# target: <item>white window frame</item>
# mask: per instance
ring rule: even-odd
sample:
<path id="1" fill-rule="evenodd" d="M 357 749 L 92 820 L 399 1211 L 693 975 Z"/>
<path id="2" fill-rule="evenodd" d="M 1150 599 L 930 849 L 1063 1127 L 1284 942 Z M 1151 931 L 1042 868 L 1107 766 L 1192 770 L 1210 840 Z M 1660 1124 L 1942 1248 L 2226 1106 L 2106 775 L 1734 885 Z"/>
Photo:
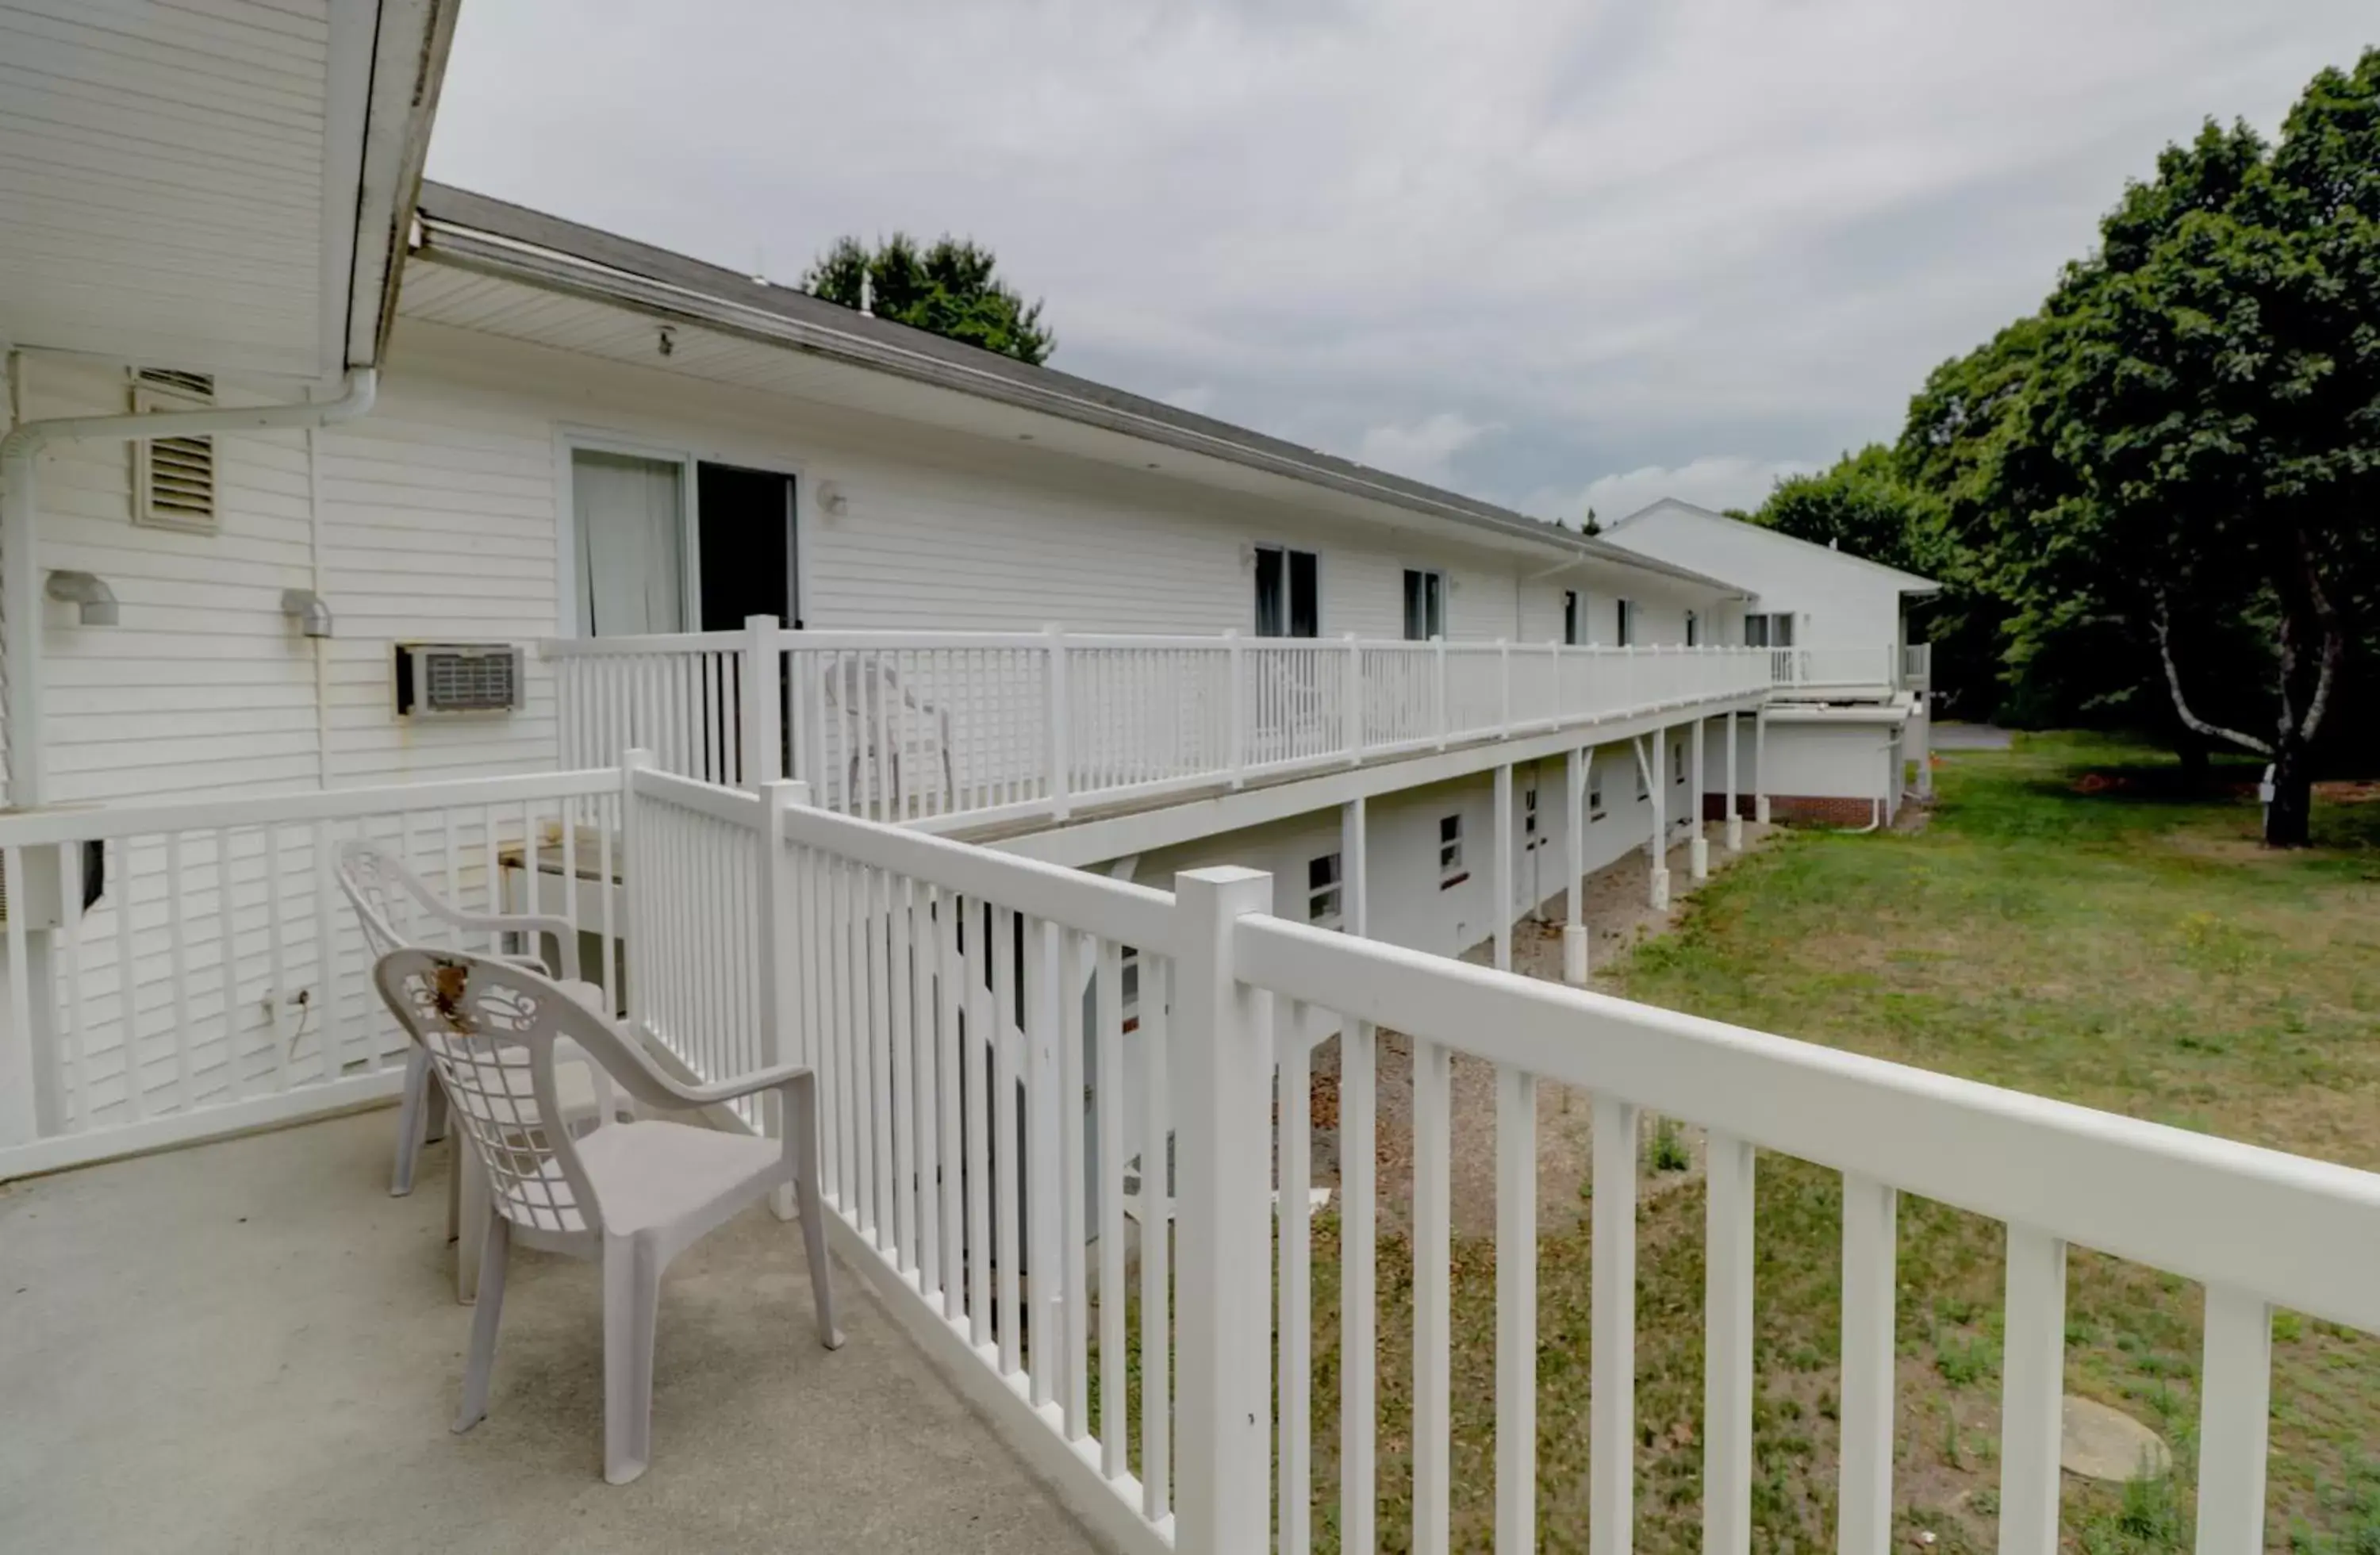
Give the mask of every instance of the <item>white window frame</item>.
<path id="1" fill-rule="evenodd" d="M 1584 646 L 1588 638 L 1586 625 L 1587 597 L 1584 591 L 1565 589 L 1562 592 L 1563 605 L 1563 639 L 1566 646 Z"/>
<path id="2" fill-rule="evenodd" d="M 1690 609 L 1684 612 L 1684 642 L 1687 647 L 1700 646 L 1700 616 L 1697 611 Z"/>
<path id="3" fill-rule="evenodd" d="M 810 507 L 815 484 L 807 459 L 778 451 L 734 447 L 715 448 L 647 438 L 606 428 L 566 423 L 554 430 L 557 588 L 555 637 L 565 639 L 587 636 L 577 613 L 575 481 L 575 454 L 582 450 L 674 464 L 678 468 L 683 551 L 682 616 L 690 630 L 699 629 L 701 569 L 698 467 L 705 463 L 783 475 L 795 481 L 795 611 L 796 619 L 811 618 L 810 572 L 799 563 L 805 542 L 817 528 Z"/>
<path id="4" fill-rule="evenodd" d="M 1587 816 L 1589 822 L 1604 819 L 1607 813 L 1603 786 L 1603 773 L 1599 765 L 1595 759 L 1595 754 L 1591 749 L 1586 758 L 1585 782 Z"/>
<path id="5" fill-rule="evenodd" d="M 1682 743 L 1670 746 L 1670 753 L 1672 757 L 1672 785 L 1683 784 L 1687 781 L 1686 759 L 1686 747 Z"/>
<path id="6" fill-rule="evenodd" d="M 1324 612 L 1323 553 L 1318 548 L 1281 541 L 1253 541 L 1245 553 L 1248 563 L 1249 634 L 1259 641 L 1277 642 L 1319 641 L 1327 633 Z M 1256 603 L 1257 556 L 1267 550 L 1281 554 L 1282 618 L 1285 631 L 1278 637 L 1262 636 Z M 1293 624 L 1293 592 L 1291 581 L 1290 555 L 1305 554 L 1314 558 L 1316 632 L 1312 638 L 1298 638 L 1285 628 Z"/>
<path id="7" fill-rule="evenodd" d="M 1622 597 L 1615 599 L 1615 622 L 1616 646 L 1633 646 L 1635 623 L 1634 601 L 1628 598 Z"/>
<path id="8" fill-rule="evenodd" d="M 1344 881 L 1342 853 L 1334 851 L 1309 858 L 1307 865 L 1306 920 L 1317 927 L 1338 929 L 1343 924 Z M 1329 879 L 1318 885 L 1314 879 L 1316 868 L 1326 865 L 1329 870 Z"/>
<path id="9" fill-rule="evenodd" d="M 1442 891 L 1462 883 L 1468 879 L 1469 872 L 1464 863 L 1463 815 L 1459 811 L 1440 817 L 1439 837 L 1439 887 Z"/>

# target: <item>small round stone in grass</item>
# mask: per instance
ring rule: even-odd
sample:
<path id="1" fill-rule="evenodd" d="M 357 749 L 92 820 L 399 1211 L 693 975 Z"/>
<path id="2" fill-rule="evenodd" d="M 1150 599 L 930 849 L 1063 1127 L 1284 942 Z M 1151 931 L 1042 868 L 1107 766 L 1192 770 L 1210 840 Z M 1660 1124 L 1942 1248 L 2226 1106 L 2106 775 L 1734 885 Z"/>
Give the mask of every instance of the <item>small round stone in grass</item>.
<path id="1" fill-rule="evenodd" d="M 2092 1400 L 2068 1395 L 2062 1401 L 2060 1464 L 2065 1471 L 2091 1478 L 2119 1482 L 2140 1477 L 2161 1477 L 2171 1469 L 2171 1454 L 2165 1442 L 2148 1427 L 2119 1410 Z"/>

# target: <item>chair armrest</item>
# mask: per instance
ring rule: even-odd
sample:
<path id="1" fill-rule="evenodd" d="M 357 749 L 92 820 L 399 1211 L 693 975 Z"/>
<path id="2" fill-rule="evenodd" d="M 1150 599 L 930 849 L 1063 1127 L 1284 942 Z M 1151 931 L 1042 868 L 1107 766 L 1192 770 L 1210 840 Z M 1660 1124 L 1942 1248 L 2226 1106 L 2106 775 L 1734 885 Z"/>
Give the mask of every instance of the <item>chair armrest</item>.
<path id="1" fill-rule="evenodd" d="M 807 1065 L 792 1063 L 776 1065 L 734 1079 L 701 1085 L 688 1085 L 661 1068 L 645 1050 L 643 1034 L 614 1027 L 604 1032 L 623 1061 L 612 1068 L 612 1075 L 637 1103 L 669 1111 L 685 1111 L 717 1105 L 772 1088 L 782 1088 L 809 1080 L 814 1072 Z"/>
<path id="2" fill-rule="evenodd" d="M 474 914 L 450 909 L 441 914 L 453 927 L 474 931 L 530 934 L 544 933 L 554 936 L 562 964 L 558 973 L 559 981 L 582 981 L 577 943 L 578 929 L 566 918 L 556 915 L 500 915 Z M 520 957 L 505 955 L 493 958 L 516 962 L 533 961 L 542 966 L 543 956 Z"/>

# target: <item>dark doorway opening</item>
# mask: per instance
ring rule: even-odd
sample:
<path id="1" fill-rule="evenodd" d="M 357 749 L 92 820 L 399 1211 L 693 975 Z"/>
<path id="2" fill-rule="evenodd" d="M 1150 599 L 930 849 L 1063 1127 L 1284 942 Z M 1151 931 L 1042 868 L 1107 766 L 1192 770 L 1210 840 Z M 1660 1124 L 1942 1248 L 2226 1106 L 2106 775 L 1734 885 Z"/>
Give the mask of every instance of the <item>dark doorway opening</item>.
<path id="1" fill-rule="evenodd" d="M 705 463 L 698 466 L 700 630 L 740 630 L 750 614 L 771 614 L 788 627 L 800 628 L 795 477 L 778 472 Z"/>

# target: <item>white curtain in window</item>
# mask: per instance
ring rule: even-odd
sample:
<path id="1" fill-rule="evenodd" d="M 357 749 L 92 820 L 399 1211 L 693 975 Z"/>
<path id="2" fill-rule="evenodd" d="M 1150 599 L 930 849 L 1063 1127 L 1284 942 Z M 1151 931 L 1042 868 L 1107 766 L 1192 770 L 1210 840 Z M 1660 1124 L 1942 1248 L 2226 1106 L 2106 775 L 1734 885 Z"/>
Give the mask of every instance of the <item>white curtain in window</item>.
<path id="1" fill-rule="evenodd" d="M 579 449 L 573 456 L 573 486 L 578 598 L 583 636 L 614 636 L 685 631 L 684 541 L 681 467 L 674 462 Z"/>

